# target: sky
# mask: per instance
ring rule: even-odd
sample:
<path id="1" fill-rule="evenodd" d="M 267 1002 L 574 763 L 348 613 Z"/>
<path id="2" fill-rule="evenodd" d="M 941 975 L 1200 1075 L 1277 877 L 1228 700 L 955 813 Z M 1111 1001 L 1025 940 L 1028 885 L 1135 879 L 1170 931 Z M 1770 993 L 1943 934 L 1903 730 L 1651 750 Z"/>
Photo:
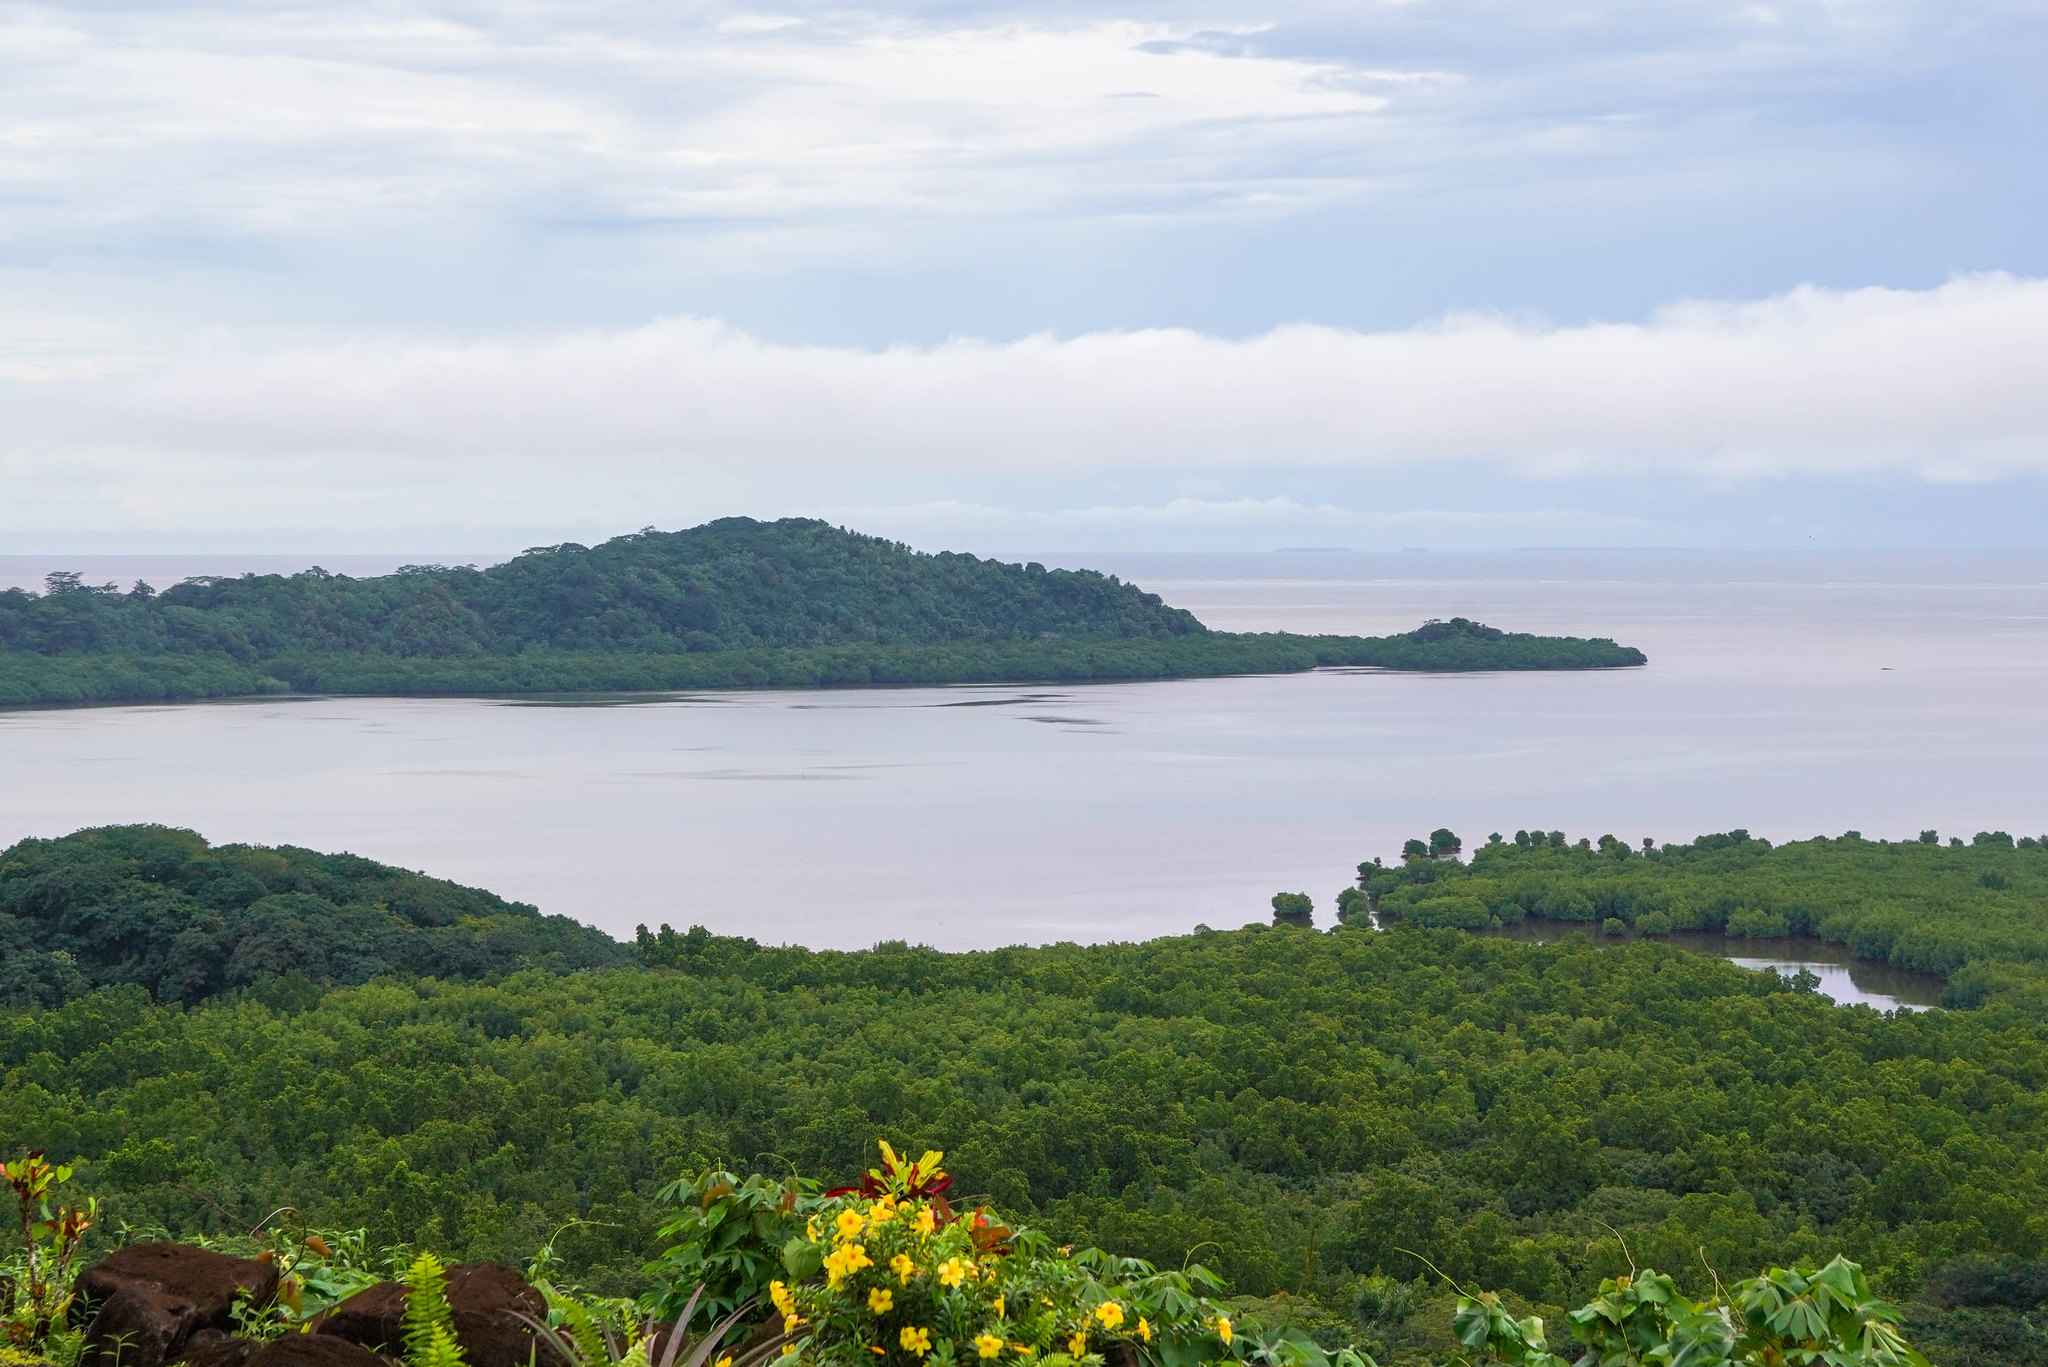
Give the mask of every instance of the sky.
<path id="1" fill-rule="evenodd" d="M 1577 546 L 2048 549 L 2048 3 L 2013 0 L 1402 0 L 777 6 L 666 2 L 0 4 L 0 552 L 505 550 L 731 515 L 814 515 L 937 550 L 1028 551 Z"/>

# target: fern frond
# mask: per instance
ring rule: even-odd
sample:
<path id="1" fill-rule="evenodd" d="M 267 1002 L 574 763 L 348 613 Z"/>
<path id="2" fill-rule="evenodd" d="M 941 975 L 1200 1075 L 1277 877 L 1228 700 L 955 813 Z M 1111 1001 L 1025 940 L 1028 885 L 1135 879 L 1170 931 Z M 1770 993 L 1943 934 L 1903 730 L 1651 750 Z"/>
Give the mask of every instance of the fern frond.
<path id="1" fill-rule="evenodd" d="M 408 1267 L 404 1279 L 407 1290 L 404 1320 L 404 1335 L 408 1367 L 467 1367 L 463 1351 L 456 1337 L 452 1310 L 446 1298 L 444 1265 L 432 1253 L 421 1251 Z"/>

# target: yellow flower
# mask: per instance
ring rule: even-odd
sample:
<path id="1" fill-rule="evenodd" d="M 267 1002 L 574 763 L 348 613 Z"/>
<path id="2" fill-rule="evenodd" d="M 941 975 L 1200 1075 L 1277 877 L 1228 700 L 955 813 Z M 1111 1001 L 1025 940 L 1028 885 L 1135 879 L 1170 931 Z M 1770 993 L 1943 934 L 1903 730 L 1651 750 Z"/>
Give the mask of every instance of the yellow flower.
<path id="1" fill-rule="evenodd" d="M 1021 1356 L 1027 1357 L 1032 1356 L 1035 1350 L 1028 1345 L 1021 1342 L 1011 1342 L 1010 1347 Z"/>
<path id="2" fill-rule="evenodd" d="M 878 1315 L 888 1312 L 893 1306 L 893 1294 L 890 1290 L 883 1288 L 870 1289 L 868 1297 L 868 1304 L 871 1312 Z"/>
<path id="3" fill-rule="evenodd" d="M 1234 1337 L 1230 1319 L 1226 1316 L 1219 1316 L 1216 1321 L 1216 1330 L 1221 1340 L 1225 1345 L 1229 1345 Z"/>
<path id="4" fill-rule="evenodd" d="M 1078 1359 L 1086 1353 L 1087 1339 L 1085 1330 L 1077 1330 L 1070 1336 L 1069 1345 L 1069 1355 Z"/>
<path id="5" fill-rule="evenodd" d="M 794 1299 L 786 1284 L 780 1280 L 771 1280 L 769 1291 L 772 1302 L 780 1313 L 786 1316 L 795 1313 Z"/>
<path id="6" fill-rule="evenodd" d="M 823 1265 L 828 1274 L 828 1286 L 835 1290 L 846 1278 L 862 1268 L 873 1265 L 863 1245 L 850 1243 L 840 1246 L 824 1258 Z"/>
<path id="7" fill-rule="evenodd" d="M 899 1275 L 899 1284 L 906 1285 L 917 1274 L 918 1270 L 914 1261 L 908 1256 L 900 1253 L 891 1259 L 890 1266 Z"/>
<path id="8" fill-rule="evenodd" d="M 994 1359 L 1000 1355 L 1005 1343 L 998 1335 L 983 1333 L 973 1340 L 979 1356 L 984 1359 Z"/>
<path id="9" fill-rule="evenodd" d="M 935 1231 L 936 1225 L 935 1213 L 930 1206 L 926 1205 L 919 1208 L 913 1222 L 914 1226 L 919 1233 L 929 1235 Z"/>
<path id="10" fill-rule="evenodd" d="M 785 1315 L 784 1320 L 784 1333 L 790 1333 L 803 1323 L 802 1317 L 792 1312 Z"/>
<path id="11" fill-rule="evenodd" d="M 930 1351 L 931 1337 L 928 1329 L 905 1326 L 900 1330 L 899 1341 L 903 1349 L 921 1358 Z"/>
<path id="12" fill-rule="evenodd" d="M 994 1314 L 999 1319 L 1003 1317 L 1005 1313 L 1005 1297 L 999 1294 L 995 1299 L 993 1304 Z"/>
<path id="13" fill-rule="evenodd" d="M 879 1356 L 885 1356 L 885 1350 L 881 1347 L 877 1345 L 870 1345 L 869 1351 Z"/>
<path id="14" fill-rule="evenodd" d="M 730 1354 L 721 1355 L 714 1367 L 731 1367 L 732 1359 Z"/>
<path id="15" fill-rule="evenodd" d="M 942 1262 L 937 1269 L 937 1274 L 940 1281 L 949 1288 L 958 1289 L 962 1284 L 971 1270 L 972 1266 L 955 1257 Z"/>
<path id="16" fill-rule="evenodd" d="M 1136 1332 L 1142 1341 L 1149 1343 L 1152 1336 L 1151 1328 L 1147 1319 L 1142 1316 L 1137 1321 Z"/>
<path id="17" fill-rule="evenodd" d="M 1125 1313 L 1121 1305 L 1113 1301 L 1104 1301 L 1095 1308 L 1094 1316 L 1106 1329 L 1114 1330 L 1121 1326 L 1125 1318 Z"/>
<path id="18" fill-rule="evenodd" d="M 835 1237 L 842 1242 L 850 1241 L 860 1235 L 866 1223 L 865 1217 L 856 1209 L 847 1209 L 841 1211 L 835 1218 Z"/>
<path id="19" fill-rule="evenodd" d="M 894 1197 L 886 1194 L 875 1203 L 867 1216 L 868 1228 L 873 1228 L 890 1222 L 898 1212 Z"/>
<path id="20" fill-rule="evenodd" d="M 814 1242 L 820 1237 L 818 1217 L 814 1215 L 807 1220 L 806 1229 L 807 1238 Z"/>

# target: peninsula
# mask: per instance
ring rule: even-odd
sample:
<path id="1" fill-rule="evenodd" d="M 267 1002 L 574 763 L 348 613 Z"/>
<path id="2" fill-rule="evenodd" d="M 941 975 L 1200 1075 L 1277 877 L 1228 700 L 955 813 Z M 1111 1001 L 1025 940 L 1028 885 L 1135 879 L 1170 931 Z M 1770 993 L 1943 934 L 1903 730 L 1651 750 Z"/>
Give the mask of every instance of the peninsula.
<path id="1" fill-rule="evenodd" d="M 192 578 L 165 589 L 85 584 L 79 574 L 51 574 L 44 592 L 0 591 L 0 707 L 297 693 L 407 695 L 1068 681 L 1215 676 L 1353 666 L 1422 671 L 1594 669 L 1643 665 L 1643 654 L 1608 640 L 1511 634 L 1458 617 L 1387 638 L 1220 632 L 1116 576 L 915 550 L 810 519 L 727 518 L 679 532 L 640 531 L 593 546 L 538 547 L 493 568 L 410 566 L 390 575 L 352 579 L 315 568 L 298 574 Z"/>

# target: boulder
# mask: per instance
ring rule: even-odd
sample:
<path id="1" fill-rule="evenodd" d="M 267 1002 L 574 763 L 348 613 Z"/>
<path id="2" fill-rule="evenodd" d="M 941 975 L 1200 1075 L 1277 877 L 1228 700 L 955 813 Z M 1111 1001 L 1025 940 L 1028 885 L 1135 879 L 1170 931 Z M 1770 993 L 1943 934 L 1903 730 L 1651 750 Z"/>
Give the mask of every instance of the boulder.
<path id="1" fill-rule="evenodd" d="M 526 1367 L 533 1360 L 545 1367 L 567 1367 L 553 1347 L 538 1337 L 521 1316 L 545 1322 L 546 1300 L 520 1274 L 500 1263 L 482 1263 L 448 1268 L 445 1285 L 456 1334 L 470 1367 Z M 315 1319 L 315 1334 L 339 1338 L 371 1350 L 403 1356 L 405 1288 L 397 1282 L 380 1282 L 331 1308 Z"/>
<path id="2" fill-rule="evenodd" d="M 190 1299 L 144 1283 L 127 1283 L 104 1297 L 86 1332 L 80 1359 L 81 1367 L 160 1367 L 176 1358 L 194 1331 L 203 1327 L 206 1318 L 202 1308 Z"/>
<path id="3" fill-rule="evenodd" d="M 304 1333 L 289 1333 L 262 1345 L 243 1361 L 242 1367 L 391 1367 L 387 1361 L 364 1347 L 335 1336 Z"/>
<path id="4" fill-rule="evenodd" d="M 74 1288 L 84 1313 L 105 1302 L 124 1287 L 147 1287 L 187 1301 L 198 1309 L 200 1324 L 226 1333 L 234 1327 L 230 1310 L 238 1298 L 245 1298 L 252 1309 L 269 1305 L 278 1291 L 279 1275 L 272 1262 L 237 1258 L 177 1243 L 139 1243 L 123 1248 L 78 1275 Z"/>
<path id="5" fill-rule="evenodd" d="M 260 1340 L 225 1335 L 216 1330 L 201 1328 L 188 1337 L 179 1356 L 180 1367 L 243 1367 L 249 1357 L 264 1346 Z"/>

